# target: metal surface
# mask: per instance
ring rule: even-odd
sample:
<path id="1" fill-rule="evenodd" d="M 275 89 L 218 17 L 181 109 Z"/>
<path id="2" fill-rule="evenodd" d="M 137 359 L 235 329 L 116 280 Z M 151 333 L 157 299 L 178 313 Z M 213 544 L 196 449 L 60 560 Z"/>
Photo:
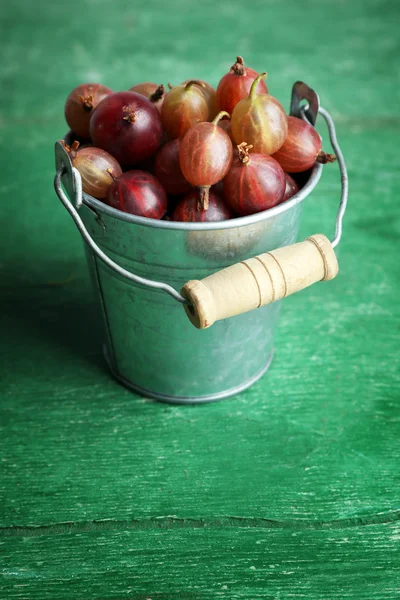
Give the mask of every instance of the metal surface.
<path id="1" fill-rule="evenodd" d="M 279 303 L 217 323 L 207 331 L 200 332 L 191 325 L 179 303 L 162 291 L 148 288 L 124 277 L 102 261 L 93 259 L 93 253 L 88 246 L 94 285 L 101 303 L 110 365 L 116 377 L 139 392 L 167 401 L 188 402 L 203 402 L 237 393 L 257 378 L 265 368 L 273 351 L 273 335 L 280 307 Z M 155 280 L 167 281 L 176 289 L 180 289 L 187 280 L 203 277 L 263 250 L 294 242 L 297 237 L 302 204 L 297 204 L 284 213 L 258 223 L 236 228 L 206 231 L 155 228 L 127 222 L 102 213 L 100 223 L 95 213 L 84 204 L 81 209 L 80 215 L 90 236 L 100 249 L 126 270 L 133 271 L 139 275 L 145 274 Z"/>
<path id="2" fill-rule="evenodd" d="M 296 242 L 303 200 L 314 189 L 321 175 L 322 165 L 316 164 L 306 184 L 297 195 L 286 202 L 265 212 L 219 223 L 181 223 L 155 220 L 122 213 L 85 194 L 78 212 L 61 187 L 61 180 L 76 204 L 80 205 L 79 176 L 70 164 L 68 155 L 61 144 L 56 144 L 56 192 L 72 217 L 86 243 L 93 284 L 100 302 L 105 330 L 108 363 L 115 377 L 125 385 L 143 394 L 165 401 L 183 403 L 196 403 L 219 399 L 237 393 L 257 380 L 268 367 L 273 353 L 273 337 L 281 302 L 217 323 L 211 328 L 200 332 L 191 325 L 180 305 L 183 299 L 177 291 L 190 279 L 201 279 L 214 272 L 255 255 Z M 300 103 L 303 99 L 298 88 L 296 102 Z M 315 102 L 308 93 L 306 100 Z"/>
<path id="3" fill-rule="evenodd" d="M 293 84 L 290 111 L 290 115 L 300 118 L 305 118 L 311 125 L 315 126 L 316 121 L 320 108 L 320 102 L 318 94 L 306 84 L 303 82 L 298 81 Z M 308 103 L 303 107 L 302 102 Z"/>
<path id="4" fill-rule="evenodd" d="M 55 190 L 59 198 L 73 219 L 83 239 L 92 249 L 95 254 L 108 266 L 127 279 L 139 284 L 155 289 L 163 290 L 179 302 L 183 304 L 187 304 L 187 300 L 168 284 L 162 282 L 146 279 L 128 271 L 109 258 L 94 241 L 86 229 L 84 224 L 77 210 L 82 204 L 82 191 L 76 203 L 77 208 L 74 207 L 65 193 L 62 188 L 61 181 L 62 176 L 67 173 L 66 167 L 58 170 L 55 177 L 54 184 Z M 72 166 L 72 175 L 74 183 L 74 189 L 79 190 L 81 187 L 81 177 L 76 169 Z"/>
<path id="5" fill-rule="evenodd" d="M 126 387 L 143 396 L 153 398 L 162 402 L 173 404 L 201 404 L 221 400 L 238 394 L 246 390 L 259 380 L 267 371 L 272 361 L 274 352 L 272 351 L 266 363 L 261 370 L 248 380 L 233 388 L 218 393 L 200 397 L 201 398 L 171 396 L 160 393 L 155 393 L 151 390 L 136 385 L 129 380 L 119 374 L 112 363 L 106 346 L 105 344 L 103 351 L 105 359 L 111 372 L 116 379 Z"/>
<path id="6" fill-rule="evenodd" d="M 200 332 L 191 325 L 180 305 L 161 289 L 151 289 L 113 269 L 107 261 L 95 260 L 92 246 L 86 244 L 93 284 L 100 302 L 106 336 L 107 352 L 112 371 L 118 379 L 137 391 L 165 401 L 188 402 L 200 402 L 223 398 L 239 391 L 256 380 L 266 368 L 273 351 L 273 336 L 280 307 L 279 303 L 217 323 L 208 330 Z M 96 207 L 84 196 L 84 202 L 78 214 L 88 235 L 100 250 L 123 269 L 159 281 L 165 281 L 178 290 L 190 279 L 201 278 L 252 255 L 283 245 L 293 243 L 297 238 L 303 202 L 295 202 L 283 212 L 273 215 L 265 213 L 259 222 L 236 225 L 236 220 L 232 220 L 227 227 L 202 231 L 197 229 L 156 227 L 119 218 L 119 214 L 111 215 L 99 201 Z M 313 186 L 317 183 L 321 170 L 319 166 L 314 173 Z"/>
<path id="7" fill-rule="evenodd" d="M 336 136 L 336 132 L 333 120 L 329 113 L 321 107 L 319 111 L 327 123 L 331 143 L 336 155 L 341 175 L 341 197 L 336 219 L 335 236 L 331 242 L 334 249 L 338 245 L 342 237 L 343 219 L 347 207 L 348 197 L 348 177 L 347 170 L 344 158 Z"/>
<path id="8" fill-rule="evenodd" d="M 335 235 L 331 242 L 334 249 L 339 243 L 342 236 L 342 227 L 344 215 L 347 207 L 348 195 L 348 177 L 347 170 L 344 158 L 337 140 L 334 122 L 330 114 L 324 108 L 320 107 L 320 103 L 318 94 L 303 82 L 297 82 L 293 85 L 292 92 L 290 114 L 304 120 L 314 126 L 319 112 L 322 116 L 327 124 L 331 145 L 335 152 L 337 159 L 341 176 L 341 197 L 336 219 Z M 302 101 L 307 101 L 307 104 L 303 105 Z"/>

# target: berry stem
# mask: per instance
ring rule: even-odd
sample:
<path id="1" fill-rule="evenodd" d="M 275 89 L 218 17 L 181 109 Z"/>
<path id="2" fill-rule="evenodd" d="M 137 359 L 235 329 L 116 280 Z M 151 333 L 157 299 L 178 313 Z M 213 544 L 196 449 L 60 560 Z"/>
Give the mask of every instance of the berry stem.
<path id="1" fill-rule="evenodd" d="M 244 165 L 249 164 L 250 160 L 249 152 L 253 147 L 253 145 L 249 145 L 245 142 L 240 143 L 242 144 L 237 145 L 237 147 L 239 155 L 239 159 Z"/>
<path id="2" fill-rule="evenodd" d="M 253 101 L 254 100 L 256 95 L 257 95 L 256 88 L 257 90 L 258 85 L 263 79 L 267 77 L 267 73 L 263 72 L 256 78 L 252 84 L 249 95 L 249 99 Z"/>
<path id="3" fill-rule="evenodd" d="M 237 56 L 236 63 L 231 67 L 231 71 L 236 75 L 241 76 L 246 75 L 246 72 L 244 66 L 244 61 L 242 57 L 241 56 Z"/>
<path id="4" fill-rule="evenodd" d="M 117 178 L 113 173 L 111 168 L 107 168 L 106 171 L 109 174 L 113 181 L 115 181 Z"/>
<path id="5" fill-rule="evenodd" d="M 231 117 L 229 113 L 225 111 L 220 111 L 216 116 L 211 122 L 212 124 L 217 125 L 218 125 L 219 121 L 224 117 L 228 117 L 230 119 Z"/>
<path id="6" fill-rule="evenodd" d="M 207 210 L 209 207 L 209 196 L 210 186 L 203 186 L 198 189 L 200 189 L 199 202 L 198 200 L 197 210 Z"/>
<path id="7" fill-rule="evenodd" d="M 63 139 L 60 142 L 64 148 L 65 150 L 69 155 L 71 162 L 76 158 L 78 147 L 79 149 L 80 144 L 78 141 L 74 141 L 70 147 Z"/>
<path id="8" fill-rule="evenodd" d="M 154 103 L 161 99 L 163 96 L 165 92 L 165 88 L 163 84 L 162 84 L 157 87 L 157 88 L 154 92 L 154 93 L 150 95 L 150 98 L 149 98 L 152 103 Z"/>
<path id="9" fill-rule="evenodd" d="M 135 113 L 130 106 L 124 106 L 123 109 L 123 120 L 127 121 L 129 123 L 133 123 L 136 119 L 136 115 Z"/>
<path id="10" fill-rule="evenodd" d="M 185 86 L 185 90 L 189 90 L 193 85 L 198 85 L 204 88 L 206 88 L 205 84 L 202 81 L 198 80 L 190 80 Z"/>
<path id="11" fill-rule="evenodd" d="M 86 96 L 80 96 L 79 98 L 82 104 L 83 109 L 87 112 L 90 112 L 93 108 L 93 104 L 94 98 L 92 94 L 90 94 Z"/>
<path id="12" fill-rule="evenodd" d="M 316 163 L 317 162 L 321 164 L 326 164 L 331 163 L 336 161 L 336 156 L 333 154 L 325 153 L 325 152 L 321 150 L 318 154 L 316 159 Z"/>

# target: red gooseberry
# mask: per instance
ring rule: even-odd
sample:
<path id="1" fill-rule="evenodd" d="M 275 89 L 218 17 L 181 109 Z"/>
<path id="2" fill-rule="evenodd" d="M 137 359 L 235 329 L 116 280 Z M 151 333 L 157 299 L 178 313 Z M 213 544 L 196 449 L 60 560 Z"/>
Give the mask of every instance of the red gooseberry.
<path id="1" fill-rule="evenodd" d="M 81 84 L 72 90 L 67 99 L 65 105 L 65 118 L 69 126 L 76 135 L 87 140 L 90 136 L 89 128 L 91 116 L 93 111 L 96 107 L 105 97 L 114 92 L 109 88 L 100 84 L 90 84 Z"/>
<path id="2" fill-rule="evenodd" d="M 124 173 L 113 181 L 108 189 L 107 200 L 108 205 L 121 211 L 140 216 L 156 219 L 161 219 L 167 211 L 167 196 L 162 186 L 155 177 L 145 171 L 133 170 Z"/>
<path id="3" fill-rule="evenodd" d="M 336 157 L 332 154 L 328 154 L 322 151 L 322 142 L 320 136 L 313 126 L 300 119 L 290 115 L 287 119 L 288 123 L 288 131 L 287 136 L 283 144 L 278 151 L 272 155 L 277 160 L 284 170 L 290 173 L 302 172 L 311 168 L 317 162 L 325 164 L 335 161 Z"/>
<path id="4" fill-rule="evenodd" d="M 285 189 L 285 178 L 283 170 L 277 161 L 268 155 L 254 153 L 249 156 L 249 151 L 252 147 L 244 142 L 239 145 L 231 166 L 224 180 L 224 197 L 226 201 L 235 212 L 241 215 L 248 215 L 266 210 L 280 203 L 284 195 Z"/>
<path id="5" fill-rule="evenodd" d="M 150 100 L 157 108 L 160 112 L 165 96 L 165 88 L 163 84 L 158 85 L 158 84 L 151 82 L 144 82 L 135 85 L 128 90 L 141 94 Z"/>
<path id="6" fill-rule="evenodd" d="M 299 191 L 299 187 L 295 180 L 287 173 L 284 173 L 285 177 L 285 190 L 284 195 L 282 199 L 282 203 L 283 202 L 287 200 L 293 196 Z"/>
<path id="7" fill-rule="evenodd" d="M 242 57 L 238 56 L 236 62 L 227 74 L 223 76 L 218 85 L 216 95 L 217 105 L 219 110 L 224 110 L 231 114 L 238 102 L 247 97 L 254 79 L 258 77 L 259 73 L 252 69 L 245 66 Z M 260 80 L 257 85 L 257 92 L 261 94 L 268 94 L 268 89 L 264 81 Z"/>
<path id="8" fill-rule="evenodd" d="M 156 107 L 146 98 L 136 92 L 125 91 L 111 94 L 100 103 L 93 113 L 90 123 L 90 134 L 94 145 L 105 150 L 114 156 L 123 167 L 134 165 L 147 159 L 156 153 L 162 142 L 163 133 L 160 115 Z"/>
<path id="9" fill-rule="evenodd" d="M 211 123 L 207 122 L 197 124 L 188 131 L 182 141 L 180 151 L 180 165 L 184 176 L 191 184 L 200 188 L 200 206 L 203 210 L 208 208 L 209 188 L 224 178 L 231 165 L 233 153 L 232 143 L 228 135 L 218 124 L 222 116 L 230 116 L 222 110 Z"/>
<path id="10" fill-rule="evenodd" d="M 186 222 L 204 222 L 221 221 L 229 219 L 233 217 L 233 213 L 230 209 L 224 202 L 219 195 L 212 191 L 209 194 L 209 204 L 206 210 L 199 208 L 199 190 L 193 190 L 178 204 L 173 213 L 172 220 Z"/>
<path id="11" fill-rule="evenodd" d="M 204 95 L 199 88 L 204 84 L 197 80 L 191 80 L 185 84 L 174 87 L 168 92 L 162 105 L 161 114 L 162 123 L 167 134 L 170 139 L 182 138 L 189 129 L 198 123 L 209 120 L 209 109 Z"/>
<path id="12" fill-rule="evenodd" d="M 182 83 L 183 86 L 191 81 L 196 81 L 195 85 L 197 85 L 200 91 L 203 95 L 206 101 L 209 111 L 208 120 L 213 120 L 219 111 L 218 109 L 216 95 L 216 90 L 207 82 L 203 80 L 187 80 Z"/>
<path id="13" fill-rule="evenodd" d="M 186 193 L 192 189 L 192 185 L 185 179 L 180 166 L 179 157 L 181 142 L 179 139 L 175 139 L 168 142 L 162 146 L 157 154 L 155 164 L 155 175 L 162 185 L 168 194 L 175 195 Z"/>
<path id="14" fill-rule="evenodd" d="M 221 120 L 220 120 L 218 124 L 228 135 L 233 143 L 234 143 L 234 141 L 232 135 L 232 129 L 231 120 L 226 118 L 225 118 Z"/>

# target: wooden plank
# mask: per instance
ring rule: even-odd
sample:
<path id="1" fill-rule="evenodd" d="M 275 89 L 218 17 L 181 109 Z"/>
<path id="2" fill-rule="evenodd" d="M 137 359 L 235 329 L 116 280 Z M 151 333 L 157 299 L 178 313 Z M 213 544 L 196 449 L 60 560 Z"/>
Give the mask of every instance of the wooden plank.
<path id="1" fill-rule="evenodd" d="M 287 2 L 257 1 L 240 8 L 228 1 L 191 3 L 150 0 L 142 8 L 127 2 L 119 9 L 107 1 L 58 3 L 42 0 L 33 7 L 28 0 L 15 0 L 3 13 L 0 25 L 4 52 L 0 76 L 0 151 L 4 160 L 0 190 L 0 332 L 0 518 L 0 600 L 184 598 L 224 598 L 391 599 L 399 596 L 398 550 L 400 369 L 398 364 L 400 271 L 396 249 L 400 235 L 398 196 L 399 151 L 398 3 L 374 0 Z M 193 75 L 215 83 L 240 51 L 254 68 L 268 70 L 270 90 L 288 107 L 291 84 L 300 78 L 319 91 L 323 105 L 333 111 L 349 168 L 351 197 L 340 252 L 340 278 L 287 299 L 278 329 L 276 358 L 268 375 L 253 388 L 235 399 L 203 407 L 168 407 L 135 396 L 112 381 L 104 366 L 79 235 L 52 191 L 53 165 L 52 142 L 64 133 L 63 102 L 69 90 L 83 80 L 98 79 L 116 89 L 125 89 L 140 80 L 179 82 Z M 331 233 L 340 189 L 336 168 L 326 168 L 317 191 L 306 201 L 302 237 L 318 231 Z"/>
<path id="2" fill-rule="evenodd" d="M 1 548 L 2 559 L 0 589 L 7 600 L 74 600 L 81 598 L 96 600 L 196 600 L 213 598 L 274 600 L 282 598 L 304 598 L 308 600 L 367 599 L 392 600 L 398 597 L 400 590 L 399 546 L 400 532 L 399 523 L 351 528 L 319 530 L 241 526 L 239 521 L 229 526 L 221 527 L 219 522 L 207 520 L 200 528 L 171 521 L 165 529 L 156 523 L 130 530 L 112 529 L 112 523 L 95 525 L 90 532 L 73 532 L 54 530 L 46 535 L 23 531 L 16 537 L 3 538 Z"/>
<path id="3" fill-rule="evenodd" d="M 360 164 L 352 175 L 352 194 L 340 257 L 342 273 L 337 280 L 314 287 L 286 300 L 277 335 L 277 353 L 272 369 L 261 382 L 238 398 L 200 408 L 163 406 L 137 397 L 116 384 L 104 369 L 99 339 L 95 332 L 90 293 L 81 254 L 73 262 L 61 263 L 58 252 L 31 254 L 41 263 L 12 275 L 20 278 L 18 284 L 3 290 L 1 325 L 9 340 L 3 359 L 3 393 L 0 443 L 3 458 L 0 491 L 3 497 L 2 525 L 28 525 L 110 518 L 125 519 L 174 514 L 183 517 L 238 515 L 279 519 L 331 520 L 389 512 L 398 506 L 399 416 L 400 377 L 398 366 L 398 331 L 394 325 L 399 316 L 399 293 L 398 262 L 392 246 L 398 230 L 394 212 L 386 227 L 387 215 L 393 205 L 391 188 L 382 185 L 382 169 L 386 163 L 391 174 L 400 161 L 387 142 L 378 153 L 382 138 L 393 139 L 387 129 L 379 137 L 373 128 L 354 134 L 348 148 L 350 164 L 355 164 L 361 148 L 377 160 L 379 169 L 372 172 L 372 163 Z M 318 192 L 306 203 L 306 234 L 321 228 L 321 223 L 331 223 L 339 187 L 327 170 Z M 369 249 L 368 266 L 360 262 L 360 249 Z M 380 193 L 380 202 L 366 195 L 367 187 Z M 365 202 L 364 216 L 358 216 L 360 202 Z M 19 249 L 10 249 L 23 266 Z M 48 283 L 65 279 L 64 285 L 54 286 Z M 78 235 L 71 229 L 71 241 Z"/>

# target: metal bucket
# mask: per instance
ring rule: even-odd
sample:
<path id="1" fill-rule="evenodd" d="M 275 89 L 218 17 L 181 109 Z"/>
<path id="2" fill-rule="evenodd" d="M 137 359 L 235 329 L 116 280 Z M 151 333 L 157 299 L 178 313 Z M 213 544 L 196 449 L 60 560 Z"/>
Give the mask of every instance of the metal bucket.
<path id="1" fill-rule="evenodd" d="M 60 198 L 74 219 L 87 244 L 86 249 L 93 284 L 103 318 L 105 342 L 105 357 L 113 374 L 121 383 L 142 395 L 173 403 L 198 403 L 221 399 L 238 393 L 255 383 L 268 369 L 274 353 L 273 338 L 280 308 L 280 301 L 220 322 L 201 332 L 190 323 L 181 304 L 186 301 L 177 293 L 188 280 L 202 278 L 228 266 L 257 254 L 296 242 L 303 202 L 317 184 L 323 168 L 317 163 L 306 184 L 297 195 L 288 201 L 263 213 L 218 223 L 183 223 L 153 220 L 120 212 L 81 192 L 79 175 L 69 162 L 69 158 L 61 144 L 56 143 L 57 173 L 55 187 Z M 297 105 L 298 110 L 313 123 L 317 113 L 313 111 L 311 89 L 301 97 L 309 99 L 308 114 Z M 61 179 L 70 195 L 74 195 L 79 214 L 61 188 Z"/>

